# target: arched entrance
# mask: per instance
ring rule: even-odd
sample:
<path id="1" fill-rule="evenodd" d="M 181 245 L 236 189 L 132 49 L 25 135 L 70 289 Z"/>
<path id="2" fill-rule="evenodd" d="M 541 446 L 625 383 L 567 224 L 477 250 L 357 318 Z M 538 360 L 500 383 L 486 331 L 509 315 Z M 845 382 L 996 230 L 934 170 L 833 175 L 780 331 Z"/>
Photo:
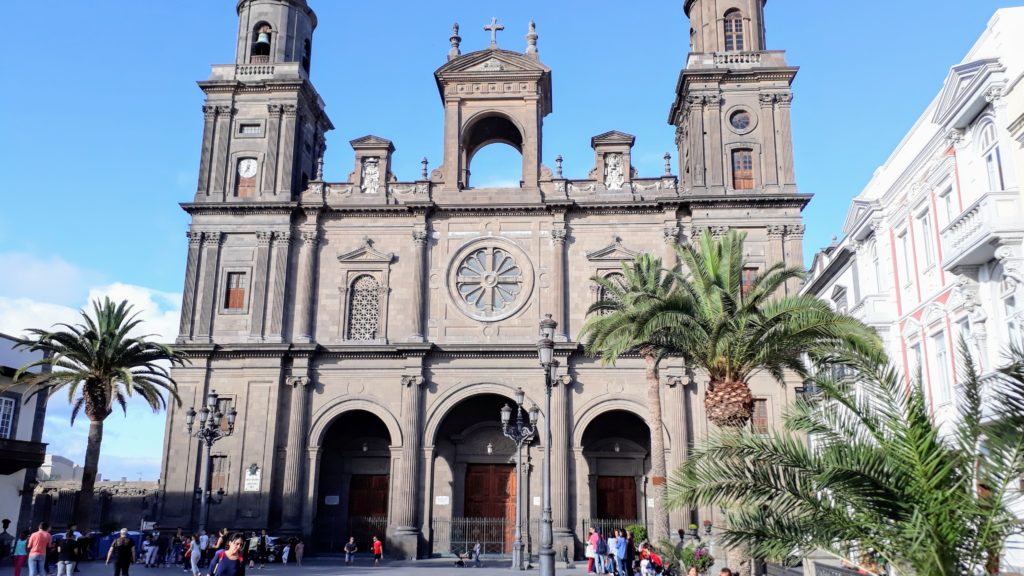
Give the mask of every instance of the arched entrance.
<path id="1" fill-rule="evenodd" d="M 514 407 L 514 402 L 501 394 L 483 393 L 466 398 L 451 408 L 441 420 L 432 439 L 434 449 L 431 527 L 433 554 L 443 555 L 464 554 L 479 541 L 485 553 L 493 556 L 510 554 L 514 535 L 516 490 L 523 489 L 523 529 L 525 542 L 529 519 L 527 514 L 530 477 L 528 472 L 529 446 L 523 449 L 523 479 L 517 478 L 515 465 L 516 445 L 503 435 L 500 422 L 500 409 L 507 404 Z M 523 418 L 528 417 L 524 409 Z"/>
<path id="2" fill-rule="evenodd" d="M 387 425 L 377 416 L 363 409 L 343 412 L 332 421 L 323 435 L 317 488 L 318 498 L 314 523 L 314 536 L 317 550 L 338 553 L 349 536 L 355 537 L 360 550 L 368 550 L 373 536 L 383 539 L 387 528 L 390 497 L 391 438 Z"/>
<path id="3" fill-rule="evenodd" d="M 634 523 L 647 524 L 647 480 L 650 470 L 650 429 L 642 418 L 630 411 L 615 409 L 599 414 L 584 429 L 581 441 L 582 456 L 585 473 L 580 479 L 586 482 L 580 495 L 581 519 L 580 534 L 585 534 L 589 526 L 600 528 L 605 535 L 610 529 Z"/>

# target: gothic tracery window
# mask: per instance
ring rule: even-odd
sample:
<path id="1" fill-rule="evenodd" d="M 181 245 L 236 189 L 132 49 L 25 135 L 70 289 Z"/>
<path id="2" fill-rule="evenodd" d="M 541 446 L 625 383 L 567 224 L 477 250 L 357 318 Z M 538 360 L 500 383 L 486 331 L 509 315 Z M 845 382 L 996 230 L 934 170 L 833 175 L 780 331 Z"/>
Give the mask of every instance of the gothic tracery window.
<path id="1" fill-rule="evenodd" d="M 737 10 L 732 10 L 725 14 L 724 21 L 725 51 L 744 51 L 743 28 L 743 21 L 741 12 Z"/>
<path id="2" fill-rule="evenodd" d="M 626 287 L 626 278 L 622 273 L 614 272 L 604 276 L 604 279 L 621 287 Z M 605 287 L 601 286 L 598 290 L 598 301 L 606 301 L 619 302 L 620 298 L 615 294 L 608 291 Z M 607 314 L 609 311 L 603 311 L 602 314 Z"/>
<path id="3" fill-rule="evenodd" d="M 352 283 L 350 288 L 349 315 L 346 339 L 360 341 L 367 341 L 376 339 L 379 333 L 380 311 L 379 282 L 373 277 L 365 274 L 356 278 Z"/>

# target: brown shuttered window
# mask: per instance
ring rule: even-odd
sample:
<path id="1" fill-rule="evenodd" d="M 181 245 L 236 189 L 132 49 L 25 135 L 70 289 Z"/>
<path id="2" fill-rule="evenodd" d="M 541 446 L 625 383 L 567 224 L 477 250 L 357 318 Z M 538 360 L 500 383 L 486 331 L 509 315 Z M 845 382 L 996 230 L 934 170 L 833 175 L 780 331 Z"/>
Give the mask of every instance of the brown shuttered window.
<path id="1" fill-rule="evenodd" d="M 227 274 L 227 288 L 225 298 L 224 308 L 230 310 L 242 310 L 245 306 L 245 300 L 247 284 L 247 277 L 246 273 L 240 272 L 231 272 Z"/>
<path id="2" fill-rule="evenodd" d="M 748 149 L 739 149 L 732 152 L 733 184 L 733 188 L 737 190 L 748 190 L 754 188 L 754 180 L 752 150 Z"/>
<path id="3" fill-rule="evenodd" d="M 767 406 L 767 399 L 754 399 L 754 409 L 751 421 L 751 431 L 756 434 L 768 434 L 770 429 Z"/>

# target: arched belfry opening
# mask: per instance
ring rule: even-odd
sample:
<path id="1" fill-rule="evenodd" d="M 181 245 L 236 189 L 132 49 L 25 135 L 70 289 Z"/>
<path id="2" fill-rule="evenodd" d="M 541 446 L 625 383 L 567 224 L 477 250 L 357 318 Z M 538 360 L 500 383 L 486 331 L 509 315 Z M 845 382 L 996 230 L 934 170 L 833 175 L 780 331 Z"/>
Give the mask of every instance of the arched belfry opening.
<path id="1" fill-rule="evenodd" d="M 462 178 L 466 188 L 477 187 L 496 187 L 507 188 L 520 187 L 522 182 L 523 134 L 515 123 L 503 114 L 489 114 L 477 118 L 465 131 L 462 148 L 464 171 Z M 478 153 L 487 148 L 480 162 L 474 162 Z M 512 165 L 514 156 L 508 148 L 514 149 L 519 154 L 514 160 L 517 165 Z"/>
<path id="2" fill-rule="evenodd" d="M 473 183 L 477 176 L 471 168 L 475 156 L 483 149 L 495 144 L 503 144 L 513 148 L 521 154 L 521 170 L 518 178 L 509 177 L 510 168 L 503 170 L 499 188 L 520 188 L 517 197 L 507 199 L 511 201 L 528 201 L 533 194 L 539 199 L 539 180 L 541 172 L 543 118 L 552 111 L 551 71 L 540 62 L 536 47 L 536 32 L 530 27 L 532 41 L 525 53 L 501 49 L 494 42 L 490 48 L 462 55 L 459 50 L 457 33 L 452 36 L 453 49 L 446 64 L 434 73 L 445 109 L 444 160 L 435 179 L 443 180 L 442 195 L 466 194 L 480 188 Z"/>

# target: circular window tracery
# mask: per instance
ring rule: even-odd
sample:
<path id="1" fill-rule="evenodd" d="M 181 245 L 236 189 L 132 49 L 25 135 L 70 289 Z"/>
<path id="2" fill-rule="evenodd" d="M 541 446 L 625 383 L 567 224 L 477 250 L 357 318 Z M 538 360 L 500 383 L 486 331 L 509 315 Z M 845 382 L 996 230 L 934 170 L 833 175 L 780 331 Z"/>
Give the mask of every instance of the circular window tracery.
<path id="1" fill-rule="evenodd" d="M 476 243 L 461 250 L 453 261 L 450 274 L 449 287 L 453 299 L 460 309 L 470 317 L 484 321 L 494 321 L 506 318 L 518 311 L 525 304 L 532 289 L 533 273 L 527 255 L 515 246 L 506 246 L 496 243 Z"/>

